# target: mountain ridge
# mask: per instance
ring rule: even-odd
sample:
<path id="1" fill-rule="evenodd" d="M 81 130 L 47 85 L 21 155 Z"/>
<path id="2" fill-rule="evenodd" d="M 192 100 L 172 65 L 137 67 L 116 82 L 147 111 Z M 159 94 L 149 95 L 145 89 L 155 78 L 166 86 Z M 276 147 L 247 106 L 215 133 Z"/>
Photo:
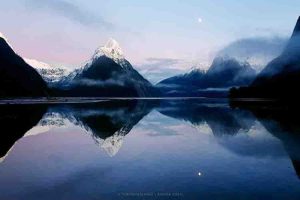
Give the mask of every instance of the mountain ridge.
<path id="1" fill-rule="evenodd" d="M 240 85 L 246 85 L 251 82 L 254 78 L 256 74 L 255 70 L 246 62 L 238 62 L 236 59 L 228 57 L 216 57 L 210 67 L 207 71 L 199 70 L 194 70 L 186 74 L 176 76 L 168 78 L 164 80 L 157 84 L 157 85 L 165 95 L 197 96 L 220 96 L 225 97 L 227 92 L 231 86 Z"/>
<path id="2" fill-rule="evenodd" d="M 18 55 L 15 52 L 10 45 L 5 37 L 1 33 L 0 42 L 0 97 L 4 98 L 11 97 L 35 97 L 48 96 L 48 88 L 46 83 L 34 68 L 29 65 Z"/>

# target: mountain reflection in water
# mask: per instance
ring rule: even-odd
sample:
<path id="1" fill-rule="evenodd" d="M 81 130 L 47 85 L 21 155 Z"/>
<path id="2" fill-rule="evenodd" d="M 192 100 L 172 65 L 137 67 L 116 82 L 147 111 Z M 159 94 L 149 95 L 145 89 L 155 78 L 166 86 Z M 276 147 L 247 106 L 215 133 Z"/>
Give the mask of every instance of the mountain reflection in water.
<path id="1" fill-rule="evenodd" d="M 55 124 L 55 120 L 59 119 L 67 120 L 73 124 L 82 128 L 91 134 L 96 143 L 106 150 L 106 151 L 110 156 L 114 156 L 122 146 L 123 139 L 140 120 L 152 110 L 152 102 L 131 100 L 132 101 L 115 101 L 92 104 L 72 105 L 68 105 L 52 107 L 49 109 L 45 119 L 41 123 L 42 125 Z"/>
<path id="2" fill-rule="evenodd" d="M 2 130 L 1 139 L 0 178 L 4 173 L 2 165 L 10 162 L 10 156 L 14 151 L 14 146 L 19 145 L 26 137 L 47 134 L 59 130 L 71 133 L 73 129 L 80 129 L 82 134 L 89 135 L 93 138 L 95 144 L 105 151 L 109 157 L 114 157 L 125 146 L 124 141 L 130 135 L 132 139 L 142 137 L 138 132 L 145 134 L 139 141 L 147 144 L 147 137 L 158 136 L 151 152 L 158 155 L 164 151 L 168 151 L 172 158 L 171 151 L 178 152 L 174 149 L 178 141 L 183 150 L 180 154 L 181 159 L 194 163 L 196 158 L 188 158 L 191 153 L 183 149 L 195 148 L 182 135 L 193 133 L 211 135 L 219 149 L 221 147 L 232 154 L 245 159 L 249 158 L 262 159 L 278 159 L 288 156 L 291 161 L 295 176 L 300 176 L 300 124 L 294 115 L 298 112 L 297 108 L 251 106 L 229 105 L 227 101 L 213 101 L 202 99 L 186 99 L 168 100 L 115 100 L 97 103 L 52 105 L 46 106 L 10 105 L 1 107 L 0 126 Z M 174 188 L 187 193 L 184 197 L 189 198 L 189 194 L 205 196 L 214 192 L 212 190 L 206 194 L 204 190 L 183 187 L 174 183 Z M 164 149 L 154 148 L 161 143 L 164 136 L 172 136 L 176 141 L 175 146 L 166 145 Z M 152 155 L 139 161 L 141 165 L 151 167 L 152 162 L 159 162 L 160 158 Z M 143 144 L 139 144 L 141 149 L 130 149 L 128 145 L 125 151 L 128 160 L 134 159 L 132 151 L 136 153 L 143 150 Z M 153 179 L 144 174 L 146 178 L 144 187 L 155 188 Z M 172 170 L 185 168 L 183 161 L 178 159 L 177 166 L 164 166 Z M 300 194 L 300 189 L 297 185 L 291 190 L 289 198 Z M 0 197 L 13 197 L 18 194 L 7 193 L 0 187 Z M 202 148 L 194 151 L 213 153 L 214 149 Z M 218 158 L 210 157 L 204 157 L 208 161 L 214 159 L 213 163 L 218 162 Z M 226 162 L 236 162 L 236 158 L 227 157 Z M 199 145 L 209 144 L 210 140 L 199 141 Z M 136 191 L 141 186 L 133 185 L 130 190 Z M 236 194 L 227 191 L 228 199 Z M 51 136 L 50 144 L 55 143 L 56 139 Z M 135 128 L 135 135 L 129 133 Z M 76 151 L 77 146 L 70 146 Z M 275 191 L 269 190 L 266 195 Z M 164 188 L 156 188 L 159 192 Z M 209 166 L 214 169 L 219 166 Z M 165 183 L 173 179 L 162 181 Z M 249 159 L 249 164 L 254 162 Z M 196 168 L 191 164 L 190 168 Z M 161 171 L 167 173 L 167 169 Z M 246 187 L 252 187 L 250 183 Z M 191 178 L 190 184 L 194 183 Z M 273 169 L 263 169 L 262 171 Z M 286 189 L 291 186 L 286 185 Z M 218 192 L 216 197 L 220 197 Z M 107 194 L 109 198 L 113 198 Z"/>

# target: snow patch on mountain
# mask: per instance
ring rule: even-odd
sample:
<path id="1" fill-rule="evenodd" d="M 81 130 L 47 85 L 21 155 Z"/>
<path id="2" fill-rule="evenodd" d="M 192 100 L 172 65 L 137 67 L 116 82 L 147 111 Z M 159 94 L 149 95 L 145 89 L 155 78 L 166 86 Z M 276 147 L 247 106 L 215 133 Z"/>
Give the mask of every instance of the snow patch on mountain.
<path id="1" fill-rule="evenodd" d="M 192 124 L 192 128 L 193 127 L 202 134 L 212 135 L 210 134 L 212 134 L 212 130 L 206 122 L 205 123 L 197 124 Z"/>
<path id="2" fill-rule="evenodd" d="M 192 67 L 192 68 L 199 69 L 203 71 L 207 71 L 209 68 L 211 64 L 211 62 L 205 61 L 201 62 L 197 61 L 195 61 L 191 63 Z"/>
<path id="3" fill-rule="evenodd" d="M 100 47 L 96 50 L 94 56 L 93 54 L 93 59 L 95 59 L 99 57 L 104 55 L 116 61 L 123 59 L 124 59 L 124 55 L 122 50 L 120 46 L 117 41 L 111 38 L 110 38 L 105 45 L 106 46 Z"/>
<path id="4" fill-rule="evenodd" d="M 100 47 L 96 49 L 92 57 L 86 64 L 84 68 L 88 68 L 92 63 L 100 57 L 103 56 L 105 56 L 112 59 L 115 62 L 123 67 L 125 67 L 126 61 L 125 63 L 125 58 L 122 50 L 118 42 L 115 40 L 111 38 L 106 42 L 106 44 L 105 45 Z"/>
<path id="5" fill-rule="evenodd" d="M 38 72 L 46 82 L 51 83 L 60 81 L 63 77 L 65 77 L 70 73 L 69 69 L 68 69 L 64 67 L 55 67 L 43 62 L 35 60 L 35 59 L 24 58 L 25 62 L 37 70 Z"/>
<path id="6" fill-rule="evenodd" d="M 83 64 L 83 67 L 78 68 L 73 71 L 74 72 L 69 73 L 69 75 L 62 79 L 62 82 L 67 82 L 73 79 L 79 74 L 88 69 L 96 60 L 102 56 L 105 56 L 111 59 L 122 67 L 124 68 L 128 68 L 127 63 L 122 50 L 118 42 L 115 40 L 111 38 L 106 42 L 106 44 L 105 45 L 100 47 L 96 49 L 93 55 L 90 60 L 89 60 Z"/>
<path id="7" fill-rule="evenodd" d="M 105 139 L 102 139 L 98 137 L 93 136 L 92 132 L 87 128 L 87 132 L 91 134 L 92 135 L 95 142 L 98 146 L 102 149 L 111 157 L 115 156 L 118 153 L 122 146 L 125 136 L 122 134 L 118 133 L 118 132 L 111 136 Z"/>
<path id="8" fill-rule="evenodd" d="M 189 69 L 188 73 L 195 72 L 197 71 L 206 73 L 208 71 L 209 67 L 210 67 L 208 63 L 195 63 L 195 65 L 194 63 L 190 69 Z"/>
<path id="9" fill-rule="evenodd" d="M 110 137 L 105 139 L 102 144 L 101 146 L 106 152 L 110 157 L 112 157 L 116 155 L 122 146 L 124 138 L 124 136 L 122 135 L 116 134 Z"/>
<path id="10" fill-rule="evenodd" d="M 31 66 L 37 69 L 50 69 L 52 68 L 49 64 L 35 60 L 35 59 L 24 58 L 25 62 Z"/>
<path id="11" fill-rule="evenodd" d="M 8 40 L 5 36 L 5 35 L 0 32 L 0 37 L 4 39 L 8 45 L 12 48 L 12 47 Z"/>

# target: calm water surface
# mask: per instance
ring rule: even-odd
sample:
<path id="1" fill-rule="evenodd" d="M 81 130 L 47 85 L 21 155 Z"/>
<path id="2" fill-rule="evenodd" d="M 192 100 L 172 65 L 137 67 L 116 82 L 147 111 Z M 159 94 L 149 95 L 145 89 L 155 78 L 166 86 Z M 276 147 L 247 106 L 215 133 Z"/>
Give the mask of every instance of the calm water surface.
<path id="1" fill-rule="evenodd" d="M 0 106 L 1 147 L 0 158 L 0 200 L 33 199 L 80 199 L 246 199 L 300 199 L 300 123 L 292 115 L 290 110 L 274 108 L 232 108 L 225 102 L 211 102 L 195 100 L 128 100 L 66 105 L 16 105 Z"/>

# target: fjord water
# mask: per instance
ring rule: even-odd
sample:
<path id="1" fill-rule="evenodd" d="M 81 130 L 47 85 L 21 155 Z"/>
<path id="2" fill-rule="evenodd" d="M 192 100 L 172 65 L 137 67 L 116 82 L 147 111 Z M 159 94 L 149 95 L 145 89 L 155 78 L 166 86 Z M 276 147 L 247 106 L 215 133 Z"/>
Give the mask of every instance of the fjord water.
<path id="1" fill-rule="evenodd" d="M 108 101 L 97 103 L 50 105 L 1 105 L 0 122 L 1 126 L 0 179 L 0 199 L 139 199 L 294 199 L 298 199 L 300 195 L 300 125 L 288 110 L 275 108 L 233 108 L 225 101 L 212 102 L 201 99 L 177 99 L 175 100 L 130 100 Z"/>

